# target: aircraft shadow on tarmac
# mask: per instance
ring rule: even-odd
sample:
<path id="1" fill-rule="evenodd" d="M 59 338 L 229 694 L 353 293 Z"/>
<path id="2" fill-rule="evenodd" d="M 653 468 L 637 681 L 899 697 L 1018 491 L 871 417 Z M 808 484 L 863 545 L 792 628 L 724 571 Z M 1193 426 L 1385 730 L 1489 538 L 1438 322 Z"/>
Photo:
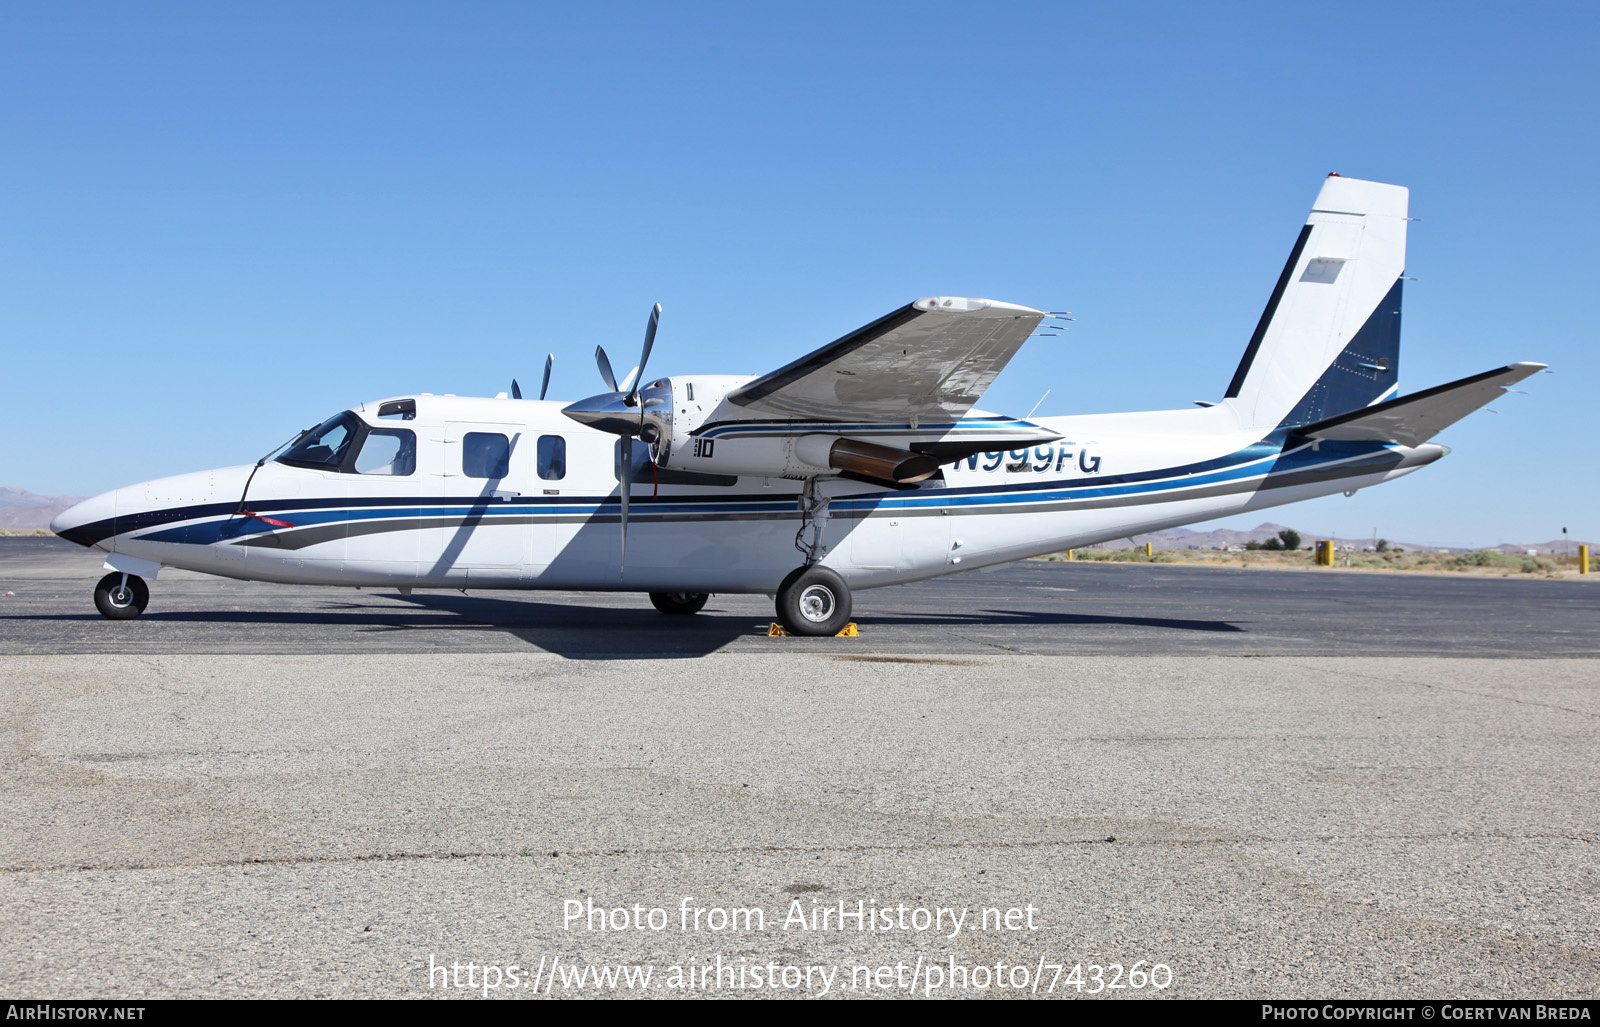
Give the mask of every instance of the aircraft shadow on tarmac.
<path id="1" fill-rule="evenodd" d="M 649 608 L 596 606 L 515 598 L 428 593 L 406 596 L 378 593 L 371 600 L 328 602 L 313 610 L 150 610 L 137 623 L 143 625 L 171 624 L 343 630 L 360 633 L 505 632 L 532 647 L 574 659 L 690 658 L 714 653 L 738 639 L 766 634 L 771 617 L 711 611 L 684 617 L 662 615 Z M 984 631 L 1096 626 L 1234 634 L 1248 631 L 1236 624 L 1217 620 L 1085 614 L 1013 609 L 987 609 L 952 612 L 900 612 L 877 615 L 865 610 L 859 619 L 864 628 L 908 628 L 897 641 L 923 640 L 937 647 L 938 635 L 921 635 L 916 628 Z M 305 642 L 308 651 L 341 649 L 327 632 L 308 632 Z M 31 619 L 101 621 L 93 613 L 78 615 L 49 615 Z M 789 645 L 830 645 L 829 639 L 790 639 Z M 414 641 L 401 647 L 407 652 L 428 647 Z"/>
<path id="2" fill-rule="evenodd" d="M 766 633 L 770 619 L 710 612 L 687 617 L 663 616 L 651 610 L 578 606 L 526 600 L 416 593 L 404 600 L 425 609 L 454 612 L 480 625 L 506 629 L 534 646 L 572 657 L 616 658 L 706 655 L 739 638 Z M 861 623 L 879 626 L 973 627 L 978 628 L 1107 625 L 1212 632 L 1243 632 L 1243 628 L 1221 621 L 1074 614 L 1009 610 L 987 610 L 951 613 L 864 615 Z M 600 651 L 596 651 L 597 635 L 606 636 Z"/>
<path id="3" fill-rule="evenodd" d="M 1247 629 L 1226 621 L 1152 617 L 1077 614 L 1011 610 L 985 610 L 970 613 L 870 616 L 871 623 L 879 624 L 966 625 L 976 627 L 1016 626 L 1112 626 L 1143 627 L 1174 630 L 1231 633 L 1244 633 Z"/>

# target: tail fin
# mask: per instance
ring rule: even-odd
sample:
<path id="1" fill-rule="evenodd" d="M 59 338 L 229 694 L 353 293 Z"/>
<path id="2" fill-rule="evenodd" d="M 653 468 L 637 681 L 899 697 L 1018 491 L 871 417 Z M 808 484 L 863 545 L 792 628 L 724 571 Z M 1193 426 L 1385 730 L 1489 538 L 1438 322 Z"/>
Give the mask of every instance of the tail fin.
<path id="1" fill-rule="evenodd" d="M 1240 424 L 1265 429 L 1306 424 L 1374 403 L 1393 393 L 1397 384 L 1408 196 L 1407 188 L 1331 175 L 1326 179 L 1223 400 L 1234 409 Z"/>

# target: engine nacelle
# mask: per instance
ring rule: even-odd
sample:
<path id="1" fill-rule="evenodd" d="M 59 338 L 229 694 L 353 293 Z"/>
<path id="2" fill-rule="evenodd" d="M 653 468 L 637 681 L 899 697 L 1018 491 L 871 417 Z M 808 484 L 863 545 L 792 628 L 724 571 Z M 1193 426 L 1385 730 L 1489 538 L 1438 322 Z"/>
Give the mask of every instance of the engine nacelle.
<path id="1" fill-rule="evenodd" d="M 710 474 L 800 478 L 848 472 L 880 480 L 909 483 L 926 479 L 938 471 L 938 461 L 931 456 L 820 431 L 797 436 L 786 423 L 726 416 L 738 410 L 723 402 L 725 395 L 751 379 L 737 376 L 697 376 L 656 379 L 640 391 L 644 430 L 640 437 L 650 443 L 657 466 Z"/>

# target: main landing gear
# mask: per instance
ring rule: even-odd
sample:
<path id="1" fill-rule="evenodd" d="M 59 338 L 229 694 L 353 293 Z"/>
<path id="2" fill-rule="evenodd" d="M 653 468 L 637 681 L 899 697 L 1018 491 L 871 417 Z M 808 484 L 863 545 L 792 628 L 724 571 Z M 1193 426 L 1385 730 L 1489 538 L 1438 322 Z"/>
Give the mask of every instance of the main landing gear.
<path id="1" fill-rule="evenodd" d="M 101 614 L 108 619 L 123 620 L 136 618 L 143 612 L 149 602 L 149 589 L 143 579 L 134 575 L 117 572 L 112 572 L 103 577 L 98 583 L 94 592 L 95 604 Z"/>
<path id="2" fill-rule="evenodd" d="M 852 606 L 851 593 L 840 575 L 819 563 L 828 549 L 822 543 L 829 518 L 829 496 L 817 487 L 819 479 L 811 477 L 806 479 L 799 503 L 801 525 L 795 536 L 795 546 L 805 557 L 806 563 L 785 577 L 776 595 L 776 612 L 779 623 L 792 635 L 813 636 L 836 636 L 848 624 Z"/>
<path id="3" fill-rule="evenodd" d="M 836 636 L 848 624 L 852 608 L 851 592 L 840 575 L 825 566 L 814 564 L 795 569 L 782 582 L 775 597 L 777 619 L 790 634 L 802 636 Z M 655 608 L 665 615 L 688 615 L 699 613 L 710 597 L 707 593 L 681 592 L 653 592 L 648 595 Z"/>
<path id="4" fill-rule="evenodd" d="M 785 578 L 776 595 L 776 611 L 779 622 L 790 634 L 808 636 L 830 636 L 838 634 L 848 623 L 852 607 L 851 592 L 841 576 L 827 567 L 815 564 L 798 568 Z"/>
<path id="5" fill-rule="evenodd" d="M 659 612 L 671 615 L 691 615 L 697 613 L 703 608 L 710 597 L 710 593 L 674 592 L 653 592 L 648 595 L 652 603 Z"/>

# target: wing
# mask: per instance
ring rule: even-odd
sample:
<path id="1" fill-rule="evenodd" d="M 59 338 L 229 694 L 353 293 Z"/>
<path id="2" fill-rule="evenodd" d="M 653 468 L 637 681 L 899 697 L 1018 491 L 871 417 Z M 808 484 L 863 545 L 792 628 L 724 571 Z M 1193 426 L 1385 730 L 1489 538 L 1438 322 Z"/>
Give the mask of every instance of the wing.
<path id="1" fill-rule="evenodd" d="M 956 421 L 971 408 L 1042 320 L 1044 312 L 993 300 L 927 296 L 841 338 L 780 369 L 742 385 L 725 399 L 756 414 L 830 421 L 876 421 L 915 425 L 922 421 Z"/>
<path id="2" fill-rule="evenodd" d="M 1500 396 L 1507 387 L 1547 367 L 1542 363 L 1521 362 L 1399 398 L 1328 418 L 1297 429 L 1297 434 L 1319 440 L 1394 442 L 1413 447 L 1422 444 L 1440 431 Z"/>

